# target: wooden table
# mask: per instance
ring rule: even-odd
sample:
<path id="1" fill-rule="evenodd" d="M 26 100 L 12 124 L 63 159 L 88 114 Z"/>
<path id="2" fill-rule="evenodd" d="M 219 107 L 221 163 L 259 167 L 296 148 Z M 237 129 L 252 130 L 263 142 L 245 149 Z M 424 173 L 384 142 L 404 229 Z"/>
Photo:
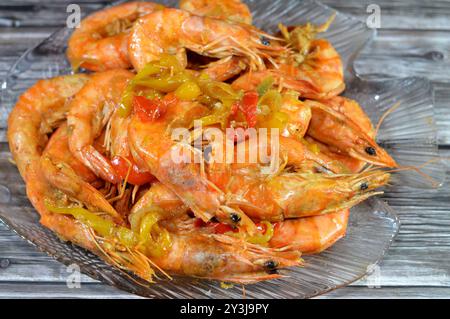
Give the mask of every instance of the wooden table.
<path id="1" fill-rule="evenodd" d="M 390 77 L 419 76 L 428 77 L 434 83 L 436 115 L 439 128 L 439 139 L 442 156 L 450 156 L 450 1 L 390 0 L 325 0 L 324 3 L 345 13 L 351 14 L 363 20 L 367 18 L 367 5 L 375 3 L 381 7 L 381 27 L 375 40 L 364 49 L 355 64 L 356 70 L 364 76 L 386 76 Z M 450 189 L 447 183 L 441 190 L 426 191 L 400 195 L 393 191 L 386 195 L 386 199 L 397 211 L 402 223 L 401 231 L 382 263 L 375 281 L 373 276 L 361 280 L 351 285 L 328 294 L 321 298 L 395 298 L 399 297 L 414 298 L 450 298 Z M 66 284 L 68 274 L 65 266 L 39 252 L 0 223 L 0 297 L 14 298 L 51 297 L 129 298 L 134 296 L 97 282 L 86 276 L 82 277 L 81 289 L 69 289 Z M 72 0 L 0 0 L 0 80 L 4 77 L 14 61 L 29 47 L 45 38 L 56 29 L 64 25 L 67 16 L 66 9 L 68 3 L 79 3 L 83 13 L 100 8 L 109 1 Z M 7 148 L 3 142 L 0 149 L 3 153 Z M 379 288 L 369 288 L 375 283 Z"/>

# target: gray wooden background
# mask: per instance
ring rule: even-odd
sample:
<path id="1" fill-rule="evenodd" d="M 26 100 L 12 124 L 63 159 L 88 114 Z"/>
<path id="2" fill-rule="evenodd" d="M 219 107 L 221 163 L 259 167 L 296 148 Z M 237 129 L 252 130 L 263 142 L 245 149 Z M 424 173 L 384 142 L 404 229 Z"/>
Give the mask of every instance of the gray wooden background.
<path id="1" fill-rule="evenodd" d="M 358 73 L 368 76 L 402 77 L 415 75 L 428 77 L 434 83 L 436 112 L 439 129 L 440 150 L 443 157 L 450 157 L 450 1 L 390 0 L 323 0 L 325 4 L 366 21 L 368 15 L 366 11 L 368 4 L 378 4 L 381 9 L 381 27 L 375 40 L 365 48 L 355 64 Z M 332 292 L 320 298 L 424 298 L 450 298 L 450 187 L 446 185 L 439 190 L 404 194 L 389 193 L 385 199 L 398 211 L 402 224 L 401 231 L 382 263 L 376 277 L 372 275 L 344 288 Z M 0 298 L 59 297 L 122 298 L 135 297 L 83 276 L 81 288 L 69 289 L 66 284 L 68 274 L 65 266 L 39 252 L 0 223 Z M 0 0 L 0 80 L 4 77 L 12 64 L 27 48 L 45 38 L 56 29 L 64 24 L 67 16 L 66 7 L 68 3 L 79 3 L 83 12 L 99 9 L 109 1 L 77 0 Z M 369 288 L 374 285 L 380 288 Z"/>

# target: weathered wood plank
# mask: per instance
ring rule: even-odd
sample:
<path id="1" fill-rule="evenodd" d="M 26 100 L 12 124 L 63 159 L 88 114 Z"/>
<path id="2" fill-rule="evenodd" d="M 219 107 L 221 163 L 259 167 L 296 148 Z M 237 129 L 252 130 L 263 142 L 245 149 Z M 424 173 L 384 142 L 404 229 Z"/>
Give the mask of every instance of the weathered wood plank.
<path id="1" fill-rule="evenodd" d="M 53 32 L 58 28 L 41 27 L 43 28 L 11 28 L 0 28 L 0 55 L 2 58 L 2 60 L 7 57 L 12 57 L 17 58 L 25 51 L 29 48 L 37 44 L 49 36 Z M 2 70 L 1 65 L 0 70 Z"/>
<path id="2" fill-rule="evenodd" d="M 443 299 L 448 299 L 450 296 L 450 288 L 410 287 L 387 287 L 381 286 L 380 288 L 354 287 L 351 286 L 340 289 L 338 289 L 318 298 L 318 299 L 325 298 L 365 299 L 394 299 L 398 298 L 403 299 L 426 299 L 430 298 Z"/>
<path id="3" fill-rule="evenodd" d="M 65 25 L 66 20 L 70 13 L 67 13 L 67 5 L 75 2 L 71 1 L 15 1 L 4 4 L 0 4 L 0 26 L 7 27 L 61 27 Z M 108 3 L 104 2 L 99 2 L 85 3 L 78 1 L 76 2 L 80 7 L 80 13 L 84 16 L 103 7 Z"/>
<path id="4" fill-rule="evenodd" d="M 342 12 L 353 15 L 363 21 L 366 21 L 368 16 L 374 11 L 367 12 L 368 6 L 374 4 L 380 6 L 381 20 L 381 29 L 407 29 L 450 30 L 450 21 L 448 18 L 450 15 L 450 1 L 433 1 L 411 0 L 405 1 L 397 0 L 323 0 L 321 2 Z"/>
<path id="5" fill-rule="evenodd" d="M 373 4 L 379 5 L 381 12 L 381 29 L 419 29 L 450 30 L 450 21 L 448 17 L 450 14 L 450 2 L 446 1 L 437 1 L 425 2 L 418 0 L 408 1 L 394 0 L 396 1 L 382 0 L 324 0 L 322 2 L 344 13 L 351 14 L 365 22 L 369 14 L 367 10 L 368 5 Z M 25 26 L 63 26 L 68 14 L 66 10 L 67 5 L 74 2 L 69 0 L 63 0 L 53 1 L 47 0 L 43 1 L 37 0 L 10 0 L 8 3 L 0 5 L 0 26 L 12 26 L 16 27 Z M 112 1 L 84 1 L 76 1 L 80 6 L 83 15 L 98 9 Z"/>
<path id="6" fill-rule="evenodd" d="M 13 282 L 0 282 L 0 298 L 16 298 L 20 299 L 27 298 L 48 298 L 52 299 L 59 298 L 87 298 L 104 299 L 135 298 L 141 298 L 135 295 L 126 293 L 110 286 L 97 283 L 85 284 L 81 284 L 80 288 L 70 288 L 64 283 L 47 283 L 41 282 L 30 285 L 29 283 Z"/>
<path id="7" fill-rule="evenodd" d="M 449 42 L 450 31 L 429 31 L 407 30 L 398 31 L 396 30 L 382 30 L 378 32 L 376 40 L 368 44 L 362 51 L 355 62 L 355 69 L 359 74 L 404 77 L 414 75 L 428 77 L 431 81 L 449 83 L 450 77 L 447 71 L 450 65 L 450 40 Z"/>
<path id="8" fill-rule="evenodd" d="M 0 283 L 0 298 L 53 298 L 83 298 L 106 299 L 138 298 L 140 297 L 122 292 L 112 287 L 100 284 L 82 284 L 80 288 L 68 288 L 65 284 L 45 283 L 39 283 L 32 286 L 26 283 Z M 450 288 L 444 287 L 385 287 L 381 286 L 380 288 L 356 287 L 351 286 L 338 289 L 322 296 L 316 297 L 317 299 L 330 298 L 344 298 L 348 299 L 355 298 L 377 298 L 381 299 L 388 298 L 409 298 L 413 299 L 432 298 L 450 298 Z"/>

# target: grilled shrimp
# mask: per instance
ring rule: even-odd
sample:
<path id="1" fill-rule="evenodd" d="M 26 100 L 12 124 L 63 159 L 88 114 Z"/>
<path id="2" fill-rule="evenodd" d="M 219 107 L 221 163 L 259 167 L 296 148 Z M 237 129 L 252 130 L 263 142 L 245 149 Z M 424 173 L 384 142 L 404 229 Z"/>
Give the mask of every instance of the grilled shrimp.
<path id="1" fill-rule="evenodd" d="M 40 223 L 54 232 L 64 240 L 68 240 L 75 244 L 88 249 L 93 252 L 97 252 L 97 248 L 87 230 L 82 224 L 78 223 L 70 217 L 61 215 L 54 214 L 47 209 L 46 202 L 48 201 L 57 202 L 64 198 L 64 194 L 48 183 L 41 170 L 36 170 L 30 173 L 30 181 L 26 183 L 27 187 L 27 195 L 30 201 L 40 216 Z"/>
<path id="2" fill-rule="evenodd" d="M 134 115 L 129 127 L 128 133 L 132 154 L 139 166 L 147 168 L 154 176 L 182 199 L 185 205 L 189 207 L 196 215 L 206 221 L 214 217 L 231 223 L 246 222 L 244 214 L 240 215 L 226 205 L 222 192 L 207 177 L 201 170 L 201 166 L 193 161 L 196 156 L 195 151 L 172 140 L 168 134 L 167 129 L 175 118 L 182 118 L 187 123 L 191 123 L 187 118 L 195 119 L 209 112 L 207 108 L 195 102 L 187 102 L 179 101 L 170 94 L 164 98 L 167 102 L 164 115 L 151 123 L 145 122 L 139 116 Z M 305 160 L 302 144 L 290 138 L 280 137 L 280 151 L 287 154 L 288 163 L 294 165 L 301 165 Z M 190 157 L 190 160 L 177 162 L 173 159 L 173 154 L 183 154 Z M 253 152 L 261 154 L 250 147 L 256 144 L 245 141 L 249 144 L 245 148 L 248 155 Z M 260 147 L 257 143 L 255 147 Z M 183 153 L 182 150 L 188 151 Z"/>
<path id="3" fill-rule="evenodd" d="M 231 22 L 250 24 L 252 23 L 252 16 L 250 11 L 247 5 L 239 0 L 180 0 L 179 5 L 180 9 L 188 11 L 193 14 L 204 16 L 208 16 L 214 18 L 227 20 Z"/>
<path id="4" fill-rule="evenodd" d="M 255 183 L 244 188 L 238 196 L 242 201 L 242 210 L 251 217 L 264 220 L 275 221 L 291 218 L 320 215 L 351 207 L 372 196 L 380 193 L 372 191 L 388 182 L 390 175 L 383 171 L 369 171 L 351 175 L 334 175 L 303 173 L 285 174 L 277 176 L 264 183 Z M 248 207 L 243 207 L 247 203 Z"/>
<path id="5" fill-rule="evenodd" d="M 230 24 L 225 21 L 208 17 L 197 16 L 185 11 L 170 8 L 166 8 L 140 18 L 133 26 L 129 43 L 129 52 L 131 61 L 136 70 L 140 70 L 149 62 L 157 60 L 165 53 L 176 55 L 179 61 L 185 67 L 187 63 L 186 48 L 199 54 L 219 59 L 234 56 L 246 57 L 251 69 L 265 69 L 263 58 L 271 58 L 279 55 L 286 50 L 275 38 L 251 26 L 239 24 Z"/>
<path id="6" fill-rule="evenodd" d="M 187 234 L 172 234 L 171 238 L 172 244 L 171 248 L 166 255 L 152 259 L 158 266 L 171 273 L 196 277 L 226 281 L 244 284 L 254 283 L 263 280 L 275 279 L 282 276 L 274 272 L 278 268 L 301 265 L 300 254 L 295 251 L 288 251 L 278 250 L 274 248 L 267 248 L 247 243 L 247 242 L 224 235 L 210 235 L 189 233 Z"/>
<path id="7" fill-rule="evenodd" d="M 274 176 L 269 176 L 259 173 L 257 167 L 248 165 L 242 166 L 238 164 L 232 165 L 218 164 L 208 169 L 209 180 L 222 190 L 230 205 L 236 205 L 251 218 L 255 219 L 273 221 L 324 214 L 351 207 L 372 196 L 379 194 L 375 189 L 384 185 L 388 182 L 390 174 L 380 170 L 367 171 L 355 174 L 291 173 L 280 173 Z"/>
<path id="8" fill-rule="evenodd" d="M 290 62 L 279 63 L 277 68 L 269 69 L 256 72 L 251 71 L 246 73 L 233 82 L 233 88 L 247 90 L 253 90 L 260 84 L 262 80 L 270 76 L 274 78 L 275 82 L 280 88 L 293 90 L 299 93 L 302 98 L 321 99 L 327 99 L 336 96 L 342 92 L 345 88 L 343 69 L 342 62 L 339 55 L 332 45 L 325 39 L 314 40 L 314 44 L 311 48 L 312 51 L 308 54 L 303 62 L 299 63 Z"/>
<path id="9" fill-rule="evenodd" d="M 207 168 L 207 178 L 218 188 L 222 191 L 228 205 L 237 206 L 250 217 L 257 220 L 280 221 L 285 219 L 320 215 L 334 212 L 351 207 L 370 197 L 380 193 L 373 191 L 388 182 L 390 175 L 382 171 L 368 171 L 357 174 L 347 175 L 332 175 L 312 173 L 283 173 L 272 177 L 262 174 L 257 166 L 252 164 L 216 164 Z M 159 183 L 156 187 L 152 186 L 139 203 L 138 208 L 133 208 L 132 212 L 154 205 L 164 210 L 171 210 L 176 206 L 179 214 L 184 213 L 187 208 L 178 197 L 167 188 Z"/>
<path id="10" fill-rule="evenodd" d="M 345 235 L 347 227 L 349 212 L 349 208 L 338 211 L 321 215 L 284 220 L 275 223 L 272 236 L 268 242 L 269 247 L 282 248 L 300 252 L 303 254 L 312 254 L 321 252 L 329 247 Z M 145 202 L 137 203 L 133 209 L 136 212 L 150 206 L 154 208 L 157 207 L 163 210 L 167 216 L 171 216 L 176 222 L 169 222 L 165 225 L 171 224 L 175 232 L 189 232 L 194 231 L 197 233 L 216 233 L 215 229 L 210 227 L 198 229 L 198 226 L 192 225 L 192 219 L 186 216 L 188 218 L 179 217 L 188 212 L 188 208 L 182 205 L 178 197 L 163 185 L 156 182 L 144 196 L 148 199 Z M 151 201 L 151 205 L 147 204 Z"/>
<path id="11" fill-rule="evenodd" d="M 397 165 L 393 158 L 381 147 L 375 141 L 370 135 L 374 134 L 373 130 L 367 131 L 361 128 L 362 124 L 358 124 L 341 113 L 336 111 L 329 107 L 317 101 L 308 100 L 304 102 L 311 107 L 312 113 L 312 117 L 308 129 L 307 134 L 320 142 L 335 148 L 340 152 L 362 161 L 385 167 L 396 167 Z"/>
<path id="12" fill-rule="evenodd" d="M 117 111 L 115 111 L 110 120 L 109 133 L 110 131 L 109 137 L 106 138 L 107 149 L 111 157 L 111 163 L 114 168 L 116 173 L 121 180 L 133 185 L 142 185 L 150 182 L 155 179 L 147 170 L 138 166 L 134 161 L 130 149 L 128 135 L 128 126 L 131 120 L 131 117 L 121 117 Z"/>
<path id="13" fill-rule="evenodd" d="M 282 133 L 283 136 L 290 137 L 301 142 L 305 147 L 304 153 L 306 158 L 313 162 L 313 167 L 319 165 L 335 173 L 342 173 L 357 172 L 361 170 L 366 163 L 360 160 L 341 153 L 337 150 L 333 151 L 332 148 L 316 140 L 309 136 L 304 137 L 309 128 L 312 116 L 311 105 L 307 102 L 299 101 L 295 95 L 291 94 L 283 94 L 283 100 L 280 111 L 288 115 L 285 128 Z M 337 96 L 327 100 L 322 100 L 323 105 L 331 108 L 330 112 L 334 115 L 339 115 L 335 120 L 336 124 L 345 127 L 348 125 L 342 119 L 354 120 L 355 125 L 355 134 L 362 132 L 366 133 L 370 138 L 374 137 L 375 132 L 368 116 L 366 115 L 357 102 L 347 98 Z M 333 134 L 332 130 L 329 134 Z"/>
<path id="14" fill-rule="evenodd" d="M 98 176 L 109 182 L 117 184 L 120 180 L 108 159 L 95 149 L 93 145 L 94 139 L 98 137 L 102 132 L 121 99 L 122 93 L 128 82 L 134 75 L 130 72 L 125 70 L 117 69 L 94 74 L 86 85 L 75 97 L 70 104 L 70 111 L 67 118 L 69 137 L 69 147 L 74 156 L 93 171 Z"/>
<path id="15" fill-rule="evenodd" d="M 317 33 L 325 31 L 334 18 L 333 16 L 328 22 L 321 26 L 316 27 L 309 24 L 288 29 L 281 25 L 281 32 L 290 48 L 281 54 L 275 61 L 276 67 L 256 72 L 248 72 L 236 80 L 233 84 L 234 87 L 246 90 L 254 89 L 264 79 L 269 76 L 272 76 L 279 87 L 285 89 L 291 89 L 297 91 L 302 98 L 321 99 L 327 99 L 339 95 L 345 88 L 343 66 L 340 56 L 331 43 L 325 39 L 316 39 Z"/>
<path id="16" fill-rule="evenodd" d="M 324 39 L 313 40 L 310 50 L 304 61 L 297 65 L 291 61 L 280 64 L 278 69 L 271 71 L 273 75 L 281 87 L 294 90 L 300 93 L 302 97 L 317 99 L 317 98 L 326 99 L 340 94 L 345 88 L 342 62 L 339 55 L 330 42 Z"/>
<path id="17" fill-rule="evenodd" d="M 274 229 L 273 235 L 269 242 L 269 247 L 280 248 L 288 246 L 293 250 L 297 250 L 305 254 L 314 254 L 319 253 L 330 247 L 346 234 L 349 214 L 349 209 L 344 209 L 340 211 L 323 215 L 303 218 L 291 219 L 276 223 Z"/>
<path id="18" fill-rule="evenodd" d="M 41 170 L 50 185 L 60 190 L 69 196 L 81 202 L 94 211 L 100 211 L 109 215 L 117 222 L 121 222 L 122 218 L 99 191 L 88 183 L 96 180 L 96 176 L 85 166 L 73 156 L 69 149 L 68 142 L 67 125 L 63 123 L 51 137 L 43 153 L 40 161 L 41 165 Z"/>
<path id="19" fill-rule="evenodd" d="M 110 69 L 120 68 L 125 69 L 130 68 L 131 64 L 128 57 L 128 45 L 129 31 L 135 20 L 142 16 L 164 7 L 161 5 L 149 2 L 130 2 L 108 8 L 97 12 L 89 16 L 82 20 L 80 27 L 75 30 L 68 42 L 67 56 L 74 69 L 81 67 L 95 71 L 104 71 Z"/>
<path id="20" fill-rule="evenodd" d="M 66 216 L 55 215 L 48 211 L 45 205 L 45 199 L 59 200 L 63 195 L 60 191 L 48 183 L 40 168 L 40 157 L 47 142 L 47 135 L 64 120 L 68 109 L 68 102 L 85 84 L 89 80 L 87 75 L 67 75 L 39 81 L 20 96 L 8 119 L 8 139 L 11 151 L 20 173 L 25 180 L 27 196 L 32 204 L 41 216 L 40 223 L 57 233 L 62 237 L 91 250 L 95 250 L 95 245 L 89 241 L 89 236 L 84 228 Z"/>
<path id="21" fill-rule="evenodd" d="M 88 76 L 84 75 L 68 75 L 45 80 L 40 80 L 20 96 L 8 119 L 8 138 L 11 151 L 20 173 L 26 182 L 30 179 L 27 176 L 29 170 L 33 171 L 39 161 L 41 153 L 47 142 L 47 135 L 64 120 L 69 109 L 69 105 L 68 101 L 82 88 L 88 80 Z"/>
<path id="22" fill-rule="evenodd" d="M 328 106 L 343 115 L 348 119 L 354 122 L 362 132 L 366 133 L 370 138 L 375 139 L 375 131 L 370 120 L 367 115 L 356 101 L 341 96 L 337 96 L 329 99 L 320 101 L 323 105 Z M 309 144 L 317 148 L 320 153 L 323 156 L 329 157 L 331 161 L 335 161 L 342 164 L 346 169 L 341 170 L 343 173 L 354 172 L 359 172 L 366 164 L 366 162 L 341 152 L 337 148 L 323 144 L 310 136 L 305 137 Z"/>
<path id="23" fill-rule="evenodd" d="M 330 107 L 334 110 L 340 113 L 352 121 L 359 126 L 361 130 L 365 132 L 370 138 L 375 138 L 375 131 L 372 124 L 370 119 L 360 106 L 357 101 L 344 97 L 338 96 L 328 99 L 319 101 L 323 104 Z"/>

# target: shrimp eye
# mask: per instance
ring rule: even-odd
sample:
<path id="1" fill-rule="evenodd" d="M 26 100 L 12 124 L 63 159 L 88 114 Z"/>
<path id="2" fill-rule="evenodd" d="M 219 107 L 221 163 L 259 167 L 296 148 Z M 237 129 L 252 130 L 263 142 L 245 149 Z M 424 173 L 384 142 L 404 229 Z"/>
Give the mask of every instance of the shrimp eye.
<path id="1" fill-rule="evenodd" d="M 362 182 L 364 183 L 361 183 L 360 187 L 360 191 L 361 189 L 363 191 L 368 189 L 368 184 L 366 182 Z"/>
<path id="2" fill-rule="evenodd" d="M 376 156 L 376 150 L 372 147 L 366 147 L 365 150 L 366 153 L 372 156 Z"/>
<path id="3" fill-rule="evenodd" d="M 260 40 L 263 45 L 265 46 L 269 46 L 271 44 L 269 39 L 264 36 L 261 36 Z"/>
<path id="4" fill-rule="evenodd" d="M 272 271 L 276 269 L 278 265 L 277 261 L 269 260 L 264 263 L 264 268 L 270 271 Z"/>
<path id="5" fill-rule="evenodd" d="M 237 222 L 241 221 L 241 217 L 238 214 L 234 213 L 231 213 L 230 216 L 231 221 L 235 222 L 233 223 L 239 223 Z"/>

